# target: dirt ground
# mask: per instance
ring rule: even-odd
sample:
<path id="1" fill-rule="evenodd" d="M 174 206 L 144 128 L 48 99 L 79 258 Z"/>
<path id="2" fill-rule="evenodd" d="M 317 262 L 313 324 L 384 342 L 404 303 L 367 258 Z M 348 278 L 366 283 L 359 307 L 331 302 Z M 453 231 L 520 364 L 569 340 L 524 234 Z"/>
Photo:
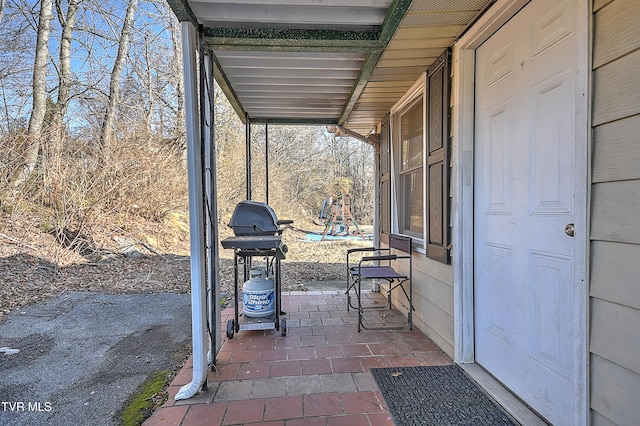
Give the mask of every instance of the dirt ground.
<path id="1" fill-rule="evenodd" d="M 59 235 L 47 230 L 51 227 L 37 214 L 0 214 L 0 323 L 4 329 L 0 346 L 22 347 L 18 357 L 2 359 L 6 373 L 0 391 L 18 401 L 44 400 L 54 405 L 52 412 L 19 415 L 4 413 L 3 424 L 67 424 L 69 419 L 90 418 L 96 424 L 119 424 L 118 411 L 150 371 L 165 370 L 178 371 L 185 358 L 178 356 L 189 337 L 190 273 L 188 222 L 184 215 L 172 215 L 162 224 L 124 217 L 110 217 L 79 233 L 67 231 Z M 371 245 L 372 241 L 359 239 L 317 241 L 324 227 L 312 225 L 287 228 L 282 235 L 289 250 L 282 264 L 282 290 L 303 290 L 312 282 L 344 280 L 346 249 Z M 233 296 L 233 251 L 220 248 L 220 271 L 221 289 Z M 115 366 L 127 366 L 128 370 L 119 374 L 128 382 L 104 381 L 101 375 L 106 370 L 111 378 L 114 374 Z M 139 321 L 139 315 L 149 320 L 156 318 L 161 325 L 158 336 L 148 331 L 156 329 Z M 158 306 L 157 312 L 140 314 L 131 304 L 148 308 Z M 168 397 L 166 389 L 153 397 L 157 407 Z M 36 358 L 29 358 L 38 347 L 30 347 L 30 340 L 44 343 Z M 221 225 L 219 229 L 221 240 L 233 234 L 229 228 Z M 150 342 L 160 342 L 162 348 L 141 342 L 144 334 Z M 60 366 L 54 369 L 35 366 L 34 362 Z M 185 324 L 167 319 L 167 315 L 177 315 Z M 83 327 L 65 326 L 82 318 Z M 170 333 L 165 332 L 166 324 L 178 327 Z M 83 342 L 72 355 L 68 349 L 77 346 L 75 342 Z M 164 308 L 160 301 L 166 299 L 172 308 Z M 181 336 L 185 341 L 166 342 Z M 56 329 L 57 333 L 43 332 L 39 327 L 47 330 Z M 95 347 L 103 351 L 103 355 L 96 356 Z M 315 241 L 308 239 L 310 233 L 316 233 Z M 87 368 L 72 368 L 79 362 Z M 9 362 L 15 363 L 10 377 Z M 115 350 L 122 345 L 129 345 L 122 351 Z M 50 348 L 63 348 L 63 354 Z M 184 312 L 175 314 L 178 305 Z M 116 387 L 109 390 L 103 382 Z M 68 333 L 86 333 L 80 337 Z M 73 363 L 64 362 L 69 357 L 74 359 Z M 100 383 L 100 393 L 93 388 Z M 143 355 L 141 348 L 149 349 Z M 60 340 L 55 346 L 52 339 Z"/>
<path id="2" fill-rule="evenodd" d="M 170 216 L 164 224 L 119 217 L 109 218 L 78 234 L 63 235 L 46 232 L 46 226 L 38 215 L 14 214 L 0 216 L 0 324 L 8 313 L 25 306 L 47 301 L 65 292 L 86 291 L 114 294 L 190 293 L 190 268 L 187 218 L 179 215 Z M 321 233 L 324 227 L 312 225 L 304 227 L 295 225 L 282 233 L 289 250 L 282 266 L 282 290 L 303 290 L 308 282 L 344 279 L 344 265 L 347 248 L 369 246 L 372 242 L 359 239 L 324 241 L 309 241 L 304 238 L 310 233 Z M 221 289 L 233 295 L 233 251 L 220 248 L 220 271 Z M 230 236 L 232 232 L 227 226 L 220 226 L 220 239 Z M 365 234 L 372 230 L 364 228 Z"/>

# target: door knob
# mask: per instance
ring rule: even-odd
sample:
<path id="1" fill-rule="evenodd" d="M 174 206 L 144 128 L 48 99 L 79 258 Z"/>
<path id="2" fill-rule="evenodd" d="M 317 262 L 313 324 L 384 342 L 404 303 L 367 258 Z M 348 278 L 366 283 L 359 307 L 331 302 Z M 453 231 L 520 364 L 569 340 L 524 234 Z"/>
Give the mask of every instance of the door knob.
<path id="1" fill-rule="evenodd" d="M 574 224 L 572 223 L 568 224 L 567 224 L 564 229 L 565 232 L 568 236 L 573 237 L 575 234 Z"/>

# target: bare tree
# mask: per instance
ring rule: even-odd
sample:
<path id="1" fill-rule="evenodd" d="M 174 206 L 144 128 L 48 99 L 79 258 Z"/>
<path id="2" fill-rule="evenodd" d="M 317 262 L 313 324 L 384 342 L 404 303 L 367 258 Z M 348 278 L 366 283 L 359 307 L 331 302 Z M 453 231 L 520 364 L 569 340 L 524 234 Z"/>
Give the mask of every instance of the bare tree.
<path id="1" fill-rule="evenodd" d="M 171 40 L 173 48 L 173 58 L 172 62 L 173 70 L 173 75 L 177 77 L 175 81 L 176 87 L 177 108 L 176 115 L 176 137 L 181 141 L 185 139 L 185 133 L 184 100 L 184 90 L 182 84 L 182 78 L 179 77 L 182 75 L 182 46 L 179 38 L 180 30 L 177 19 L 172 17 L 170 28 Z M 185 144 L 181 142 L 180 146 L 185 146 Z"/>
<path id="2" fill-rule="evenodd" d="M 37 24 L 37 13 L 30 10 L 19 11 L 19 4 L 5 3 L 2 15 L 3 22 L 0 26 L 0 86 L 1 106 L 0 135 L 5 136 L 15 133 L 27 128 L 28 118 L 26 111 L 30 111 L 32 102 L 31 91 L 33 64 L 33 53 L 35 49 L 35 39 Z M 8 165 L 9 161 L 4 160 L 0 167 L 0 175 L 4 179 L 8 178 L 7 170 L 14 168 Z M 30 17 L 36 23 L 32 25 L 23 17 L 34 14 L 36 17 Z"/>
<path id="3" fill-rule="evenodd" d="M 23 155 L 23 159 L 20 165 L 10 177 L 9 182 L 15 187 L 22 185 L 31 175 L 36 166 L 43 126 L 47 110 L 47 92 L 46 88 L 47 66 L 49 57 L 48 44 L 51 32 L 52 10 L 52 0 L 41 0 L 38 25 L 37 39 L 32 82 L 33 88 L 33 98 L 32 109 L 27 132 L 28 145 Z"/>
<path id="4" fill-rule="evenodd" d="M 161 136 L 164 143 L 179 152 L 185 150 L 184 97 L 182 85 L 182 62 L 181 51 L 180 30 L 178 21 L 164 0 L 149 0 L 148 4 L 153 6 L 157 13 L 147 11 L 149 16 L 148 20 L 154 23 L 152 28 L 147 29 L 142 45 L 145 50 L 136 56 L 145 60 L 144 66 L 140 67 L 139 75 L 146 87 L 147 99 L 149 106 L 144 112 L 156 111 L 156 117 L 146 117 L 154 119 L 156 133 Z M 165 53 L 169 50 L 173 53 L 169 56 Z M 164 27 L 158 32 L 160 25 Z"/>
<path id="5" fill-rule="evenodd" d="M 138 2 L 138 0 L 129 0 L 119 42 L 118 51 L 111 74 L 108 99 L 103 120 L 100 137 L 100 145 L 104 155 L 109 156 L 110 146 L 111 140 L 113 136 L 113 127 L 115 119 L 116 107 L 119 95 L 120 80 L 128 53 L 129 43 L 134 22 L 134 18 Z"/>
<path id="6" fill-rule="evenodd" d="M 184 148 L 184 124 L 180 29 L 177 20 L 164 0 L 0 0 L 0 194 L 2 198 L 14 188 L 6 185 L 9 177 L 18 185 L 31 175 L 35 167 L 42 171 L 43 188 L 29 187 L 32 201 L 43 203 L 66 218 L 61 223 L 84 219 L 97 199 L 102 204 L 95 211 L 130 211 L 158 219 L 184 195 L 184 165 L 178 160 Z M 335 190 L 336 182 L 348 181 L 352 188 L 354 214 L 366 221 L 372 204 L 372 153 L 364 143 L 332 138 L 323 127 L 269 125 L 269 202 L 285 216 L 314 216 L 325 198 Z M 244 196 L 245 127 L 215 84 L 215 125 L 218 161 L 218 187 L 222 221 Z M 252 157 L 256 200 L 265 199 L 265 126 L 256 123 L 252 129 L 253 142 Z M 56 52 L 50 59 L 47 47 L 48 40 Z M 96 167 L 97 163 L 109 161 L 110 167 Z M 145 193 L 144 200 L 136 198 Z"/>
<path id="7" fill-rule="evenodd" d="M 139 7 L 137 22 L 141 23 L 132 36 L 129 64 L 132 68 L 128 80 L 123 81 L 119 112 L 139 117 L 136 127 L 144 127 L 146 133 L 179 153 L 183 152 L 185 145 L 184 140 L 185 128 L 184 123 L 181 54 L 180 32 L 177 20 L 165 2 L 161 0 L 150 0 Z M 135 92 L 130 91 L 135 87 Z"/>
<path id="8" fill-rule="evenodd" d="M 144 119 L 145 129 L 149 134 L 152 130 L 152 117 L 155 104 L 154 82 L 152 70 L 150 49 L 151 51 L 150 42 L 150 35 L 145 33 L 144 42 L 145 75 L 145 80 L 147 91 L 148 103 L 145 109 L 145 115 Z"/>
<path id="9" fill-rule="evenodd" d="M 5 0 L 0 0 L 0 23 L 2 22 L 2 18 L 4 13 L 5 4 Z"/>
<path id="10" fill-rule="evenodd" d="M 82 0 L 68 0 L 68 5 L 66 15 L 62 9 L 61 0 L 56 0 L 55 4 L 58 17 L 62 29 L 59 49 L 58 92 L 57 100 L 52 113 L 51 121 L 52 137 L 50 138 L 49 165 L 59 169 L 61 158 L 61 154 L 65 136 L 63 126 L 63 121 L 68 109 L 70 99 L 72 78 L 71 59 L 71 46 L 78 7 Z"/>

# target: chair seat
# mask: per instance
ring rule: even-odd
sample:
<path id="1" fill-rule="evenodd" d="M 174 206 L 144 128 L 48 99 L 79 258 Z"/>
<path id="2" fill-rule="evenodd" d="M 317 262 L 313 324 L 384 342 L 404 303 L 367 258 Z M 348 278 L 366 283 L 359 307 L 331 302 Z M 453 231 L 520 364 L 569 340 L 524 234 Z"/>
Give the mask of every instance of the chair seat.
<path id="1" fill-rule="evenodd" d="M 407 275 L 396 272 L 393 268 L 386 266 L 365 266 L 360 268 L 360 277 L 364 279 L 404 279 L 408 278 Z M 358 276 L 358 267 L 353 267 L 349 269 L 352 276 Z"/>
<path id="2" fill-rule="evenodd" d="M 412 239 L 409 235 L 389 234 L 387 243 L 388 247 L 360 247 L 349 249 L 346 254 L 347 286 L 346 294 L 347 298 L 347 312 L 351 308 L 358 310 L 358 333 L 363 329 L 376 330 L 397 330 L 407 327 L 412 330 L 412 315 L 414 310 L 412 291 L 413 286 L 412 279 Z M 364 311 L 370 309 L 392 309 L 392 295 L 399 291 L 406 296 L 408 303 L 407 322 L 406 326 L 400 326 L 378 321 L 377 318 L 372 318 L 371 325 L 367 327 L 363 315 Z M 388 288 L 385 288 L 387 303 L 383 305 L 376 303 L 363 306 L 362 299 L 370 297 L 362 294 L 362 285 L 368 280 L 377 280 L 375 279 L 388 281 Z M 356 305 L 352 304 L 351 292 L 354 292 Z M 397 267 L 401 272 L 396 271 Z"/>

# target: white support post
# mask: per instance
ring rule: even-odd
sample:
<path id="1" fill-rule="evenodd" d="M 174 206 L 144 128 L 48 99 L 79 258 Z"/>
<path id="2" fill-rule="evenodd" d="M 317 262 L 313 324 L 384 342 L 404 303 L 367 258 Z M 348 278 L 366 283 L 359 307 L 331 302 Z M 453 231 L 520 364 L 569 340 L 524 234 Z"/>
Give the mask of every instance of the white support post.
<path id="1" fill-rule="evenodd" d="M 202 193 L 203 187 L 201 153 L 201 144 L 198 102 L 199 98 L 196 67 L 196 30 L 190 22 L 181 22 L 183 49 L 183 58 L 185 102 L 185 116 L 187 143 L 188 191 L 190 218 L 190 243 L 192 307 L 193 367 L 193 377 L 192 382 L 182 387 L 175 396 L 176 400 L 192 398 L 200 389 L 207 378 L 207 347 L 208 337 L 206 329 L 206 287 L 205 236 Z"/>

